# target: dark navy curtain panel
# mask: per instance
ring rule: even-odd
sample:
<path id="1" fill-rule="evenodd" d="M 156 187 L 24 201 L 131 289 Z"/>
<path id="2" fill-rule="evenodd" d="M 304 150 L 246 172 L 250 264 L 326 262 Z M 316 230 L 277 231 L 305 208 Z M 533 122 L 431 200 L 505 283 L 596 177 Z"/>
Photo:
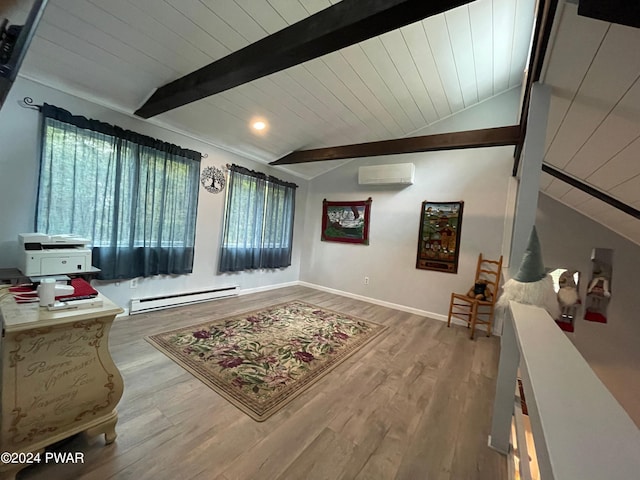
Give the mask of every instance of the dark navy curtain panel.
<path id="1" fill-rule="evenodd" d="M 229 177 L 225 208 L 225 213 L 219 272 L 231 272 L 251 269 L 287 267 L 291 264 L 296 185 L 262 173 L 253 171 L 237 165 L 230 165 L 229 170 Z"/>
<path id="2" fill-rule="evenodd" d="M 98 279 L 120 279 L 161 274 L 183 274 L 192 272 L 193 267 L 200 164 L 201 154 L 115 126 L 71 114 L 65 110 L 46 104 L 42 107 L 42 128 L 41 159 L 36 218 L 36 231 L 53 234 L 73 233 L 90 239 L 93 251 L 93 265 L 101 269 Z"/>

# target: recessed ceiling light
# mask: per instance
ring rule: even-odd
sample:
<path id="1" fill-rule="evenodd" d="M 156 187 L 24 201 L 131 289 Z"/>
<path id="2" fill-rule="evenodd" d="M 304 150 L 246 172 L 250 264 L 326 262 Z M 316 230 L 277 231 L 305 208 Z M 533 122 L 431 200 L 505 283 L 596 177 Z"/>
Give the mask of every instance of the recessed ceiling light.
<path id="1" fill-rule="evenodd" d="M 264 130 L 266 127 L 266 123 L 263 121 L 257 121 L 253 123 L 252 126 L 255 130 Z"/>

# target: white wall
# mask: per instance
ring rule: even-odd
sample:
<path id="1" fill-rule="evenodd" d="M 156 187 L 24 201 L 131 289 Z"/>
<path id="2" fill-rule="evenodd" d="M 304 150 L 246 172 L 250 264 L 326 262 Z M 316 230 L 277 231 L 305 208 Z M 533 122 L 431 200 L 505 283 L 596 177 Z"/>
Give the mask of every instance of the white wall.
<path id="1" fill-rule="evenodd" d="M 447 316 L 450 292 L 466 292 L 472 284 L 479 252 L 494 258 L 500 257 L 503 245 L 504 215 L 513 160 L 513 146 L 469 150 L 447 151 L 358 159 L 314 179 L 310 182 L 307 211 L 307 222 L 303 247 L 304 257 L 301 266 L 301 281 L 426 312 L 437 318 Z M 457 274 L 415 269 L 421 205 L 424 201 L 464 201 L 459 269 Z M 372 196 L 370 231 L 370 244 L 366 246 L 321 241 L 322 202 L 325 198 L 330 201 L 365 200 Z M 515 124 L 518 95 L 511 92 L 446 120 L 446 126 L 440 124 L 420 132 L 421 136 L 442 130 L 451 131 Z M 358 186 L 357 181 L 358 166 L 412 162 L 416 167 L 415 184 L 404 188 L 389 186 Z M 364 276 L 370 277 L 370 284 L 364 285 Z"/>
<path id="2" fill-rule="evenodd" d="M 580 295 L 584 302 L 591 269 L 591 250 L 596 247 L 613 249 L 612 295 L 608 308 L 608 323 L 604 324 L 583 320 L 583 308 L 575 322 L 575 332 L 567 334 L 571 340 L 599 377 L 625 409 L 640 428 L 640 296 L 637 291 L 640 268 L 640 247 L 574 210 L 543 194 L 539 198 L 536 226 L 540 237 L 545 265 L 550 268 L 565 267 L 582 271 Z"/>
<path id="3" fill-rule="evenodd" d="M 131 298 L 237 284 L 248 290 L 297 281 L 299 276 L 302 231 L 304 227 L 307 182 L 280 171 L 254 162 L 185 136 L 22 78 L 18 78 L 0 112 L 0 213 L 0 268 L 15 267 L 18 253 L 17 234 L 34 231 L 34 221 L 38 172 L 39 112 L 19 107 L 17 101 L 26 96 L 32 97 L 35 103 L 49 103 L 68 110 L 72 113 L 103 121 L 209 155 L 202 162 L 202 168 L 209 165 L 221 166 L 227 163 L 235 163 L 292 181 L 299 185 L 296 200 L 298 206 L 295 224 L 292 266 L 284 269 L 257 271 L 217 275 L 218 255 L 224 205 L 224 194 L 211 194 L 200 187 L 199 198 L 194 269 L 191 275 L 169 276 L 158 276 L 140 279 L 137 289 L 130 289 L 127 281 L 118 286 L 113 282 L 98 282 L 98 289 L 125 308 Z"/>
<path id="4" fill-rule="evenodd" d="M 353 162 L 311 181 L 307 211 L 307 227 L 303 246 L 304 258 L 301 267 L 301 280 L 310 283 L 446 316 L 448 309 L 450 291 L 466 292 L 472 284 L 479 252 L 495 259 L 501 254 L 507 184 L 512 163 L 512 147 L 500 147 L 463 151 L 455 151 L 397 156 Z M 421 205 L 423 200 L 434 201 L 464 201 L 459 268 L 456 274 L 415 269 Z M 364 200 L 372 196 L 370 231 L 370 244 L 366 246 L 320 241 L 323 198 L 331 201 Z M 405 188 L 357 186 L 358 165 L 412 162 L 416 165 L 415 184 Z M 369 286 L 363 283 L 364 276 L 370 277 Z"/>
<path id="5" fill-rule="evenodd" d="M 431 125 L 413 132 L 410 136 L 415 136 L 453 132 L 512 125 L 519 123 L 519 107 L 521 92 L 520 87 L 515 87 L 495 97 L 490 98 L 466 110 L 450 116 Z"/>

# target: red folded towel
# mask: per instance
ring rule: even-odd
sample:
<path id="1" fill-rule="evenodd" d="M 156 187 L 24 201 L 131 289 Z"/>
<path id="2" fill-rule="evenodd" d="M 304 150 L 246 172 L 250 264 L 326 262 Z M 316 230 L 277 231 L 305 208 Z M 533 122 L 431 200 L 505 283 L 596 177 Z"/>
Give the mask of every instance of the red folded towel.
<path id="1" fill-rule="evenodd" d="M 70 285 L 74 287 L 74 293 L 72 294 L 54 297 L 56 300 L 69 301 L 96 297 L 99 293 L 88 282 L 80 278 L 75 278 L 70 281 Z M 34 285 L 30 284 L 23 284 L 15 286 L 9 288 L 9 291 L 14 294 L 14 297 L 18 303 L 27 303 L 37 301 L 37 292 Z"/>
<path id="2" fill-rule="evenodd" d="M 98 291 L 93 288 L 88 282 L 80 278 L 75 278 L 71 280 L 71 284 L 74 288 L 74 293 L 69 295 L 56 297 L 56 300 L 67 301 L 84 298 L 90 298 L 94 297 L 98 295 Z"/>

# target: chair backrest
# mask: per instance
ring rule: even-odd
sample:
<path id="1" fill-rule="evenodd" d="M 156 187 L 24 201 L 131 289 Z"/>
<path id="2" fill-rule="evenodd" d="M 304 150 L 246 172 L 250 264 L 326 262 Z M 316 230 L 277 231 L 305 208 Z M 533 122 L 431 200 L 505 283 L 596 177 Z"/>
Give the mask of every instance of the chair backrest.
<path id="1" fill-rule="evenodd" d="M 492 260 L 484 258 L 482 254 L 479 254 L 475 280 L 476 283 L 480 280 L 487 280 L 487 288 L 492 292 L 492 301 L 494 304 L 497 298 L 502 269 L 503 256 L 500 256 L 499 260 Z"/>

